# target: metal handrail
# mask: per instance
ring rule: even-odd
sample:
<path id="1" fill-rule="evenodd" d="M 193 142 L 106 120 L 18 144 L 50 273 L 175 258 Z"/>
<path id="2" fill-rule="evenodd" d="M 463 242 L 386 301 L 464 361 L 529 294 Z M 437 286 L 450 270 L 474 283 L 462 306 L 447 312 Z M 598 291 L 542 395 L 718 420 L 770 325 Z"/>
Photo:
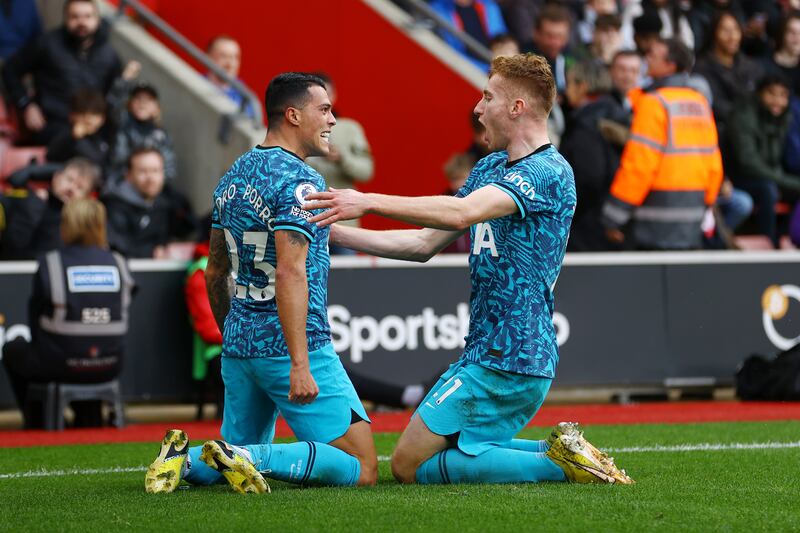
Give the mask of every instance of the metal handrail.
<path id="1" fill-rule="evenodd" d="M 239 80 L 231 77 L 211 60 L 209 56 L 151 10 L 137 0 L 119 0 L 119 5 L 117 13 L 118 18 L 124 16 L 126 8 L 130 8 L 146 22 L 156 28 L 168 39 L 234 89 L 243 98 L 238 112 L 244 114 L 249 102 L 253 111 L 253 119 L 256 126 L 260 128 L 263 124 L 263 116 L 259 98 L 246 86 Z"/>
<path id="2" fill-rule="evenodd" d="M 490 63 L 493 57 L 489 49 L 470 35 L 458 28 L 450 21 L 443 17 L 428 5 L 425 0 L 404 0 L 404 3 L 414 10 L 422 14 L 433 22 L 437 28 L 445 30 L 464 45 L 471 52 L 478 58 Z"/>

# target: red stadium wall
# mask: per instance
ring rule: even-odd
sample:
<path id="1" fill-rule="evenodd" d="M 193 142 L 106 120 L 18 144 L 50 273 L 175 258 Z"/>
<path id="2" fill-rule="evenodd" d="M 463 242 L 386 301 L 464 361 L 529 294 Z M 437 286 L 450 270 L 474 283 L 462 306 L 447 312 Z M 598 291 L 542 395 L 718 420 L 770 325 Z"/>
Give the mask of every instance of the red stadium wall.
<path id="1" fill-rule="evenodd" d="M 365 129 L 375 157 L 376 173 L 372 181 L 360 188 L 367 191 L 408 195 L 438 194 L 447 188 L 441 167 L 451 154 L 464 150 L 470 142 L 469 113 L 479 97 L 480 92 L 359 0 L 296 0 L 292 1 L 214 0 L 149 0 L 148 4 L 163 18 L 203 49 L 216 34 L 228 34 L 239 40 L 243 50 L 241 77 L 260 96 L 271 78 L 284 70 L 325 71 L 336 81 L 338 92 L 337 113 L 359 120 Z M 398 224 L 369 216 L 363 225 L 375 228 L 397 227 Z"/>

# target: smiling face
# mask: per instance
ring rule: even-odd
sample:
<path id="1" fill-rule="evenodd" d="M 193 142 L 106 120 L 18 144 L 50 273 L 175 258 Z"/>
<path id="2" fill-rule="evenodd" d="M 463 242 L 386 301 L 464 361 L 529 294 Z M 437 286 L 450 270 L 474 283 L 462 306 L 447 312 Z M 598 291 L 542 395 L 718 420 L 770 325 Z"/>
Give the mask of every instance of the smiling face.
<path id="1" fill-rule="evenodd" d="M 332 127 L 337 123 L 332 111 L 332 104 L 325 89 L 317 85 L 313 85 L 308 88 L 308 96 L 304 105 L 300 108 L 289 108 L 288 113 L 294 116 L 294 123 L 299 127 L 301 144 L 305 157 L 318 156 L 327 156 L 330 152 L 329 138 Z"/>
<path id="2" fill-rule="evenodd" d="M 768 110 L 771 115 L 778 117 L 782 115 L 788 107 L 790 94 L 788 88 L 779 84 L 771 84 L 763 88 L 759 94 L 762 105 Z"/>
<path id="3" fill-rule="evenodd" d="M 139 91 L 130 98 L 128 105 L 128 109 L 131 115 L 137 120 L 143 122 L 157 120 L 160 115 L 160 106 L 158 101 L 151 93 L 144 91 Z"/>
<path id="4" fill-rule="evenodd" d="M 74 199 L 87 198 L 93 189 L 93 182 L 91 176 L 81 173 L 80 169 L 73 166 L 68 166 L 54 174 L 51 184 L 51 190 L 53 195 L 64 203 Z"/>
<path id="5" fill-rule="evenodd" d="M 511 124 L 511 109 L 515 104 L 510 98 L 506 87 L 506 83 L 502 76 L 495 74 L 489 78 L 481 99 L 475 107 L 474 112 L 485 129 L 484 138 L 488 145 L 490 151 L 496 151 L 506 149 L 510 139 L 509 132 Z"/>

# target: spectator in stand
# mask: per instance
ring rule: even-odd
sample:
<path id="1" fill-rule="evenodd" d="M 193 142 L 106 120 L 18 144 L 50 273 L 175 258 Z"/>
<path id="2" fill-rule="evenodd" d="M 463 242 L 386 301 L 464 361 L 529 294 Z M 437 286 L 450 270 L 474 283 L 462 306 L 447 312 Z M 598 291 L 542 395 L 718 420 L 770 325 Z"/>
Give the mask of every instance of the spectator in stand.
<path id="1" fill-rule="evenodd" d="M 737 19 L 730 12 L 723 12 L 718 14 L 711 24 L 710 36 L 712 40 L 707 51 L 697 62 L 694 72 L 704 77 L 709 83 L 713 97 L 712 107 L 720 137 L 724 138 L 725 123 L 736 101 L 754 92 L 757 83 L 762 75 L 761 65 L 740 53 L 742 34 L 741 27 Z"/>
<path id="2" fill-rule="evenodd" d="M 611 81 L 608 71 L 602 66 L 590 61 L 582 61 L 572 65 L 567 72 L 567 85 L 565 93 L 566 100 L 571 111 L 567 118 L 564 141 L 570 133 L 575 119 L 580 115 L 580 111 L 603 95 L 611 91 Z"/>
<path id="3" fill-rule="evenodd" d="M 0 68 L 3 62 L 19 50 L 38 37 L 41 33 L 41 24 L 39 14 L 35 2 L 28 0 L 0 0 Z"/>
<path id="4" fill-rule="evenodd" d="M 611 91 L 592 102 L 590 97 L 604 91 L 608 82 L 597 63 L 580 63 L 568 72 L 567 96 L 574 107 L 560 150 L 573 167 L 577 193 L 580 197 L 573 220 L 568 246 L 570 251 L 599 251 L 619 249 L 620 246 L 608 242 L 601 223 L 602 207 L 608 196 L 610 186 L 618 167 L 631 119 L 631 111 L 625 95 L 637 86 L 642 59 L 635 52 L 623 51 L 617 53 L 611 64 L 610 73 Z"/>
<path id="5" fill-rule="evenodd" d="M 538 17 L 539 12 L 546 2 L 546 0 L 497 0 L 497 4 L 500 6 L 503 17 L 510 33 L 518 43 L 524 43 L 528 41 L 535 21 Z"/>
<path id="6" fill-rule="evenodd" d="M 192 216 L 178 194 L 165 187 L 164 161 L 159 151 L 154 148 L 140 148 L 133 152 L 129 160 L 125 181 L 105 194 L 103 200 L 108 211 L 108 232 L 110 246 L 127 257 L 142 258 L 166 258 L 166 244 L 174 237 L 184 237 L 195 228 Z"/>
<path id="7" fill-rule="evenodd" d="M 641 55 L 645 55 L 649 50 L 650 46 L 661 38 L 660 35 L 663 25 L 660 18 L 657 13 L 647 12 L 634 19 L 633 24 L 633 39 L 635 48 Z M 625 43 L 625 38 L 623 38 L 623 47 L 630 48 L 629 44 Z"/>
<path id="8" fill-rule="evenodd" d="M 499 7 L 494 0 L 432 0 L 431 6 L 436 12 L 477 41 L 488 48 L 492 38 L 508 32 L 506 25 Z M 488 72 L 488 64 L 481 58 L 475 56 L 458 40 L 449 33 L 444 32 L 441 37 L 453 48 L 467 57 L 484 72 Z"/>
<path id="9" fill-rule="evenodd" d="M 62 243 L 59 227 L 64 204 L 70 200 L 88 198 L 99 182 L 101 169 L 85 158 L 75 158 L 67 162 L 63 168 L 54 173 L 49 189 L 26 189 L 8 199 L 9 207 L 9 215 L 3 245 L 4 259 L 21 260 L 35 259 L 38 255 L 60 247 Z"/>
<path id="10" fill-rule="evenodd" d="M 307 159 L 307 164 L 318 171 L 325 179 L 328 186 L 336 189 L 353 188 L 356 183 L 365 183 L 372 179 L 374 171 L 374 162 L 366 136 L 362 127 L 356 120 L 337 116 L 336 125 L 332 128 L 329 141 L 330 151 L 329 155 L 324 157 L 311 157 Z M 327 74 L 317 73 L 318 77 L 324 81 L 330 102 L 334 106 L 337 98 L 335 85 Z M 350 255 L 354 253 L 350 250 L 331 245 L 330 250 L 331 255 Z M 346 222 L 349 226 L 357 226 L 359 221 L 355 220 Z"/>
<path id="11" fill-rule="evenodd" d="M 231 78 L 238 79 L 241 62 L 241 47 L 235 39 L 227 35 L 218 35 L 212 39 L 207 47 L 207 53 L 211 60 Z M 224 80 L 219 77 L 213 72 L 209 72 L 206 77 L 222 92 L 237 105 L 240 110 L 244 104 L 243 110 L 246 116 L 254 119 L 255 113 L 251 102 L 247 102 L 243 96 Z"/>
<path id="12" fill-rule="evenodd" d="M 775 52 L 765 59 L 765 71 L 770 74 L 780 74 L 788 80 L 793 94 L 800 95 L 800 12 L 796 11 L 788 15 L 782 22 L 778 35 Z"/>
<path id="13" fill-rule="evenodd" d="M 709 44 L 713 43 L 714 39 L 716 21 L 722 13 L 729 13 L 738 21 L 741 26 L 746 19 L 745 13 L 738 0 L 695 0 L 692 4 L 688 16 L 695 38 L 697 44 L 697 48 L 703 47 L 707 50 Z"/>
<path id="14" fill-rule="evenodd" d="M 632 101 L 634 112 L 630 139 L 626 145 L 607 200 L 603 207 L 603 224 L 612 243 L 621 244 L 627 239 L 621 230 L 630 220 L 634 220 L 633 243 L 638 249 L 655 250 L 680 250 L 699 249 L 702 244 L 701 224 L 707 209 L 715 203 L 723 177 L 722 163 L 716 129 L 709 103 L 701 93 L 691 87 L 688 72 L 693 62 L 692 52 L 678 39 L 653 42 L 647 56 L 649 75 L 655 80 L 654 84 L 634 97 Z"/>
<path id="15" fill-rule="evenodd" d="M 569 12 L 565 7 L 555 4 L 548 4 L 540 11 L 532 32 L 532 41 L 523 46 L 523 51 L 536 53 L 546 58 L 549 63 L 555 79 L 557 90 L 561 95 L 566 88 L 566 71 L 574 60 L 567 52 L 568 45 L 570 40 L 571 24 L 571 17 Z"/>
<path id="16" fill-rule="evenodd" d="M 623 46 L 627 48 L 633 48 L 635 44 L 634 39 L 634 20 L 642 15 L 657 16 L 661 22 L 661 30 L 659 36 L 664 39 L 677 38 L 691 50 L 695 48 L 696 40 L 687 16 L 686 6 L 692 5 L 676 0 L 632 0 L 627 4 L 622 17 L 622 23 Z"/>
<path id="17" fill-rule="evenodd" d="M 110 170 L 107 181 L 113 186 L 122 181 L 131 153 L 140 148 L 154 148 L 158 150 L 164 159 L 164 169 L 166 182 L 172 182 L 177 174 L 177 166 L 175 153 L 170 135 L 160 126 L 161 110 L 156 89 L 151 85 L 145 82 L 141 82 L 131 87 L 127 104 L 127 111 L 123 112 L 112 152 Z"/>
<path id="18" fill-rule="evenodd" d="M 60 231 L 64 246 L 50 252 L 39 260 L 38 269 L 33 280 L 33 289 L 29 304 L 30 342 L 20 337 L 4 345 L 2 358 L 18 404 L 23 411 L 26 429 L 42 426 L 42 410 L 35 413 L 25 410 L 27 390 L 30 383 L 62 382 L 67 383 L 101 383 L 117 378 L 122 367 L 124 339 L 128 323 L 128 309 L 134 283 L 123 257 L 108 251 L 106 239 L 106 215 L 102 204 L 92 199 L 73 199 L 66 204 L 61 214 Z M 75 426 L 91 426 L 102 425 L 100 401 L 80 401 L 73 403 Z"/>
<path id="19" fill-rule="evenodd" d="M 616 15 L 600 15 L 595 22 L 595 29 L 593 39 L 589 48 L 590 55 L 599 63 L 607 66 L 611 64 L 612 60 L 618 52 L 622 49 L 621 24 L 620 18 Z"/>
<path id="20" fill-rule="evenodd" d="M 762 80 L 755 95 L 738 102 L 728 119 L 726 161 L 726 168 L 735 186 L 748 192 L 752 196 L 756 209 L 756 222 L 759 232 L 767 236 L 775 247 L 779 247 L 779 233 L 777 228 L 775 205 L 780 199 L 792 203 L 796 201 L 800 192 L 800 176 L 787 173 L 783 168 L 784 150 L 791 117 L 789 111 L 790 89 L 788 80 L 778 74 L 768 74 Z"/>
<path id="21" fill-rule="evenodd" d="M 122 70 L 120 61 L 109 40 L 109 26 L 105 21 L 101 21 L 95 0 L 66 0 L 64 7 L 64 25 L 45 34 L 9 58 L 3 69 L 4 82 L 11 99 L 21 112 L 24 125 L 31 132 L 33 141 L 40 144 L 46 144 L 60 133 L 69 130 L 69 102 L 73 94 L 81 88 L 89 88 L 107 94 Z M 27 74 L 33 75 L 34 94 L 29 94 L 23 79 Z"/>
<path id="22" fill-rule="evenodd" d="M 595 42 L 595 38 L 597 29 L 597 21 L 604 16 L 612 16 L 618 14 L 618 6 L 616 0 L 587 0 L 584 4 L 582 18 L 577 24 L 577 30 L 580 42 L 583 46 L 588 46 Z M 618 25 L 617 30 L 620 30 Z"/>
<path id="23" fill-rule="evenodd" d="M 47 160 L 53 162 L 63 162 L 76 157 L 82 157 L 89 160 L 103 170 L 108 166 L 110 152 L 109 131 L 105 127 L 107 106 L 103 94 L 91 89 L 85 88 L 77 91 L 71 98 L 69 120 L 71 128 L 56 135 L 47 147 Z"/>
<path id="24" fill-rule="evenodd" d="M 501 56 L 512 56 L 520 53 L 520 48 L 518 42 L 510 34 L 500 34 L 490 40 L 489 48 L 493 58 Z"/>

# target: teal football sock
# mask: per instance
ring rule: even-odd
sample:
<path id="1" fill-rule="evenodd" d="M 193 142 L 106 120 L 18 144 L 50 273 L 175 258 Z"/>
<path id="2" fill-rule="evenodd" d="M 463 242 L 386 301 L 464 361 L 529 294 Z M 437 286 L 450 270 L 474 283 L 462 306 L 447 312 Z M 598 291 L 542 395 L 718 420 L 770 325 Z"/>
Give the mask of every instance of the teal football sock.
<path id="1" fill-rule="evenodd" d="M 513 439 L 512 439 L 509 444 L 502 446 L 505 448 L 530 452 L 543 453 L 549 450 L 549 446 L 546 440 Z"/>
<path id="2" fill-rule="evenodd" d="M 244 446 L 252 456 L 254 465 L 264 476 L 283 481 L 307 485 L 352 486 L 357 484 L 360 474 L 360 463 L 356 458 L 330 445 L 318 442 L 303 441 L 287 444 L 255 445 Z"/>
<path id="3" fill-rule="evenodd" d="M 489 450 L 477 456 L 470 456 L 455 448 L 448 449 L 436 454 L 421 465 L 416 471 L 416 481 L 421 484 L 494 483 L 516 483 L 566 480 L 563 470 L 544 454 L 499 447 Z"/>
<path id="4" fill-rule="evenodd" d="M 223 476 L 216 470 L 208 466 L 205 462 L 200 459 L 200 455 L 202 451 L 202 446 L 189 447 L 187 461 L 184 467 L 184 471 L 181 478 L 194 485 L 209 485 L 224 482 Z"/>

